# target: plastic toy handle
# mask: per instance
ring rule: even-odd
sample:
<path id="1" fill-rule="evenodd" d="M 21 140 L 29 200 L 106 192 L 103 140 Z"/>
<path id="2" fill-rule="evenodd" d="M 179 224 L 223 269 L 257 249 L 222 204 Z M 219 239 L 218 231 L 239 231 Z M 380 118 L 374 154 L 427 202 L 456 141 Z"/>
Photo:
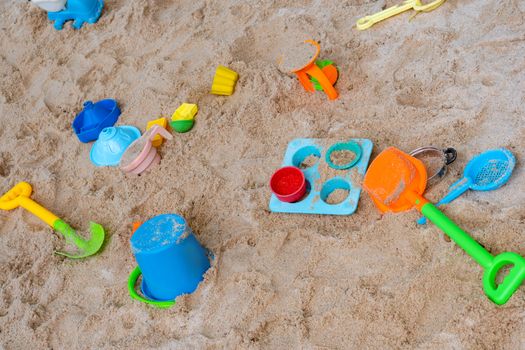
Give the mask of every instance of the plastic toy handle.
<path id="1" fill-rule="evenodd" d="M 159 135 L 169 140 L 173 139 L 172 138 L 172 136 L 166 129 L 159 125 L 154 125 L 150 130 L 151 133 L 149 139 L 151 142 L 155 136 Z"/>
<path id="2" fill-rule="evenodd" d="M 296 72 L 298 79 L 301 84 L 305 89 L 307 91 L 311 92 L 315 92 L 315 88 L 314 85 L 310 80 L 308 76 L 305 72 L 306 71 L 298 71 L 300 72 Z"/>
<path id="3" fill-rule="evenodd" d="M 450 203 L 461 195 L 468 190 L 469 190 L 472 183 L 471 179 L 467 177 L 465 177 L 461 179 L 452 184 L 449 188 L 449 193 L 437 203 L 437 205 L 441 205 L 448 204 Z"/>
<path id="4" fill-rule="evenodd" d="M 494 257 L 493 264 L 485 272 L 483 276 L 483 284 L 486 295 L 495 303 L 499 305 L 504 305 L 521 285 L 525 279 L 525 259 L 521 256 L 512 252 L 505 252 Z M 499 272 L 503 267 L 513 265 L 513 266 L 503 280 L 501 284 L 497 285 L 496 279 Z"/>
<path id="5" fill-rule="evenodd" d="M 56 215 L 34 201 L 30 197 L 32 190 L 32 186 L 26 182 L 20 182 L 0 198 L 0 209 L 5 210 L 12 210 L 20 206 L 32 213 L 53 228 L 55 221 L 60 219 Z"/>
<path id="6" fill-rule="evenodd" d="M 21 205 L 20 202 L 21 198 L 29 198 L 32 192 L 32 187 L 29 183 L 25 182 L 20 182 L 12 188 L 6 193 L 0 197 L 0 209 L 5 210 L 11 210 L 15 209 Z"/>
<path id="7" fill-rule="evenodd" d="M 27 210 L 53 228 L 56 221 L 61 219 L 60 218 L 42 206 L 31 199 L 27 197 L 19 197 L 18 200 L 20 206 Z"/>
<path id="8" fill-rule="evenodd" d="M 449 189 L 449 193 L 436 204 L 436 208 L 443 205 L 448 204 L 457 198 L 466 191 L 470 189 L 471 181 L 470 179 L 465 177 L 457 181 L 451 185 Z M 427 220 L 423 217 L 416 222 L 421 225 L 426 224 Z"/>
<path id="9" fill-rule="evenodd" d="M 429 12 L 434 10 L 443 4 L 446 0 L 436 0 L 432 2 L 427 4 L 423 4 L 419 1 L 416 1 L 416 3 L 413 7 L 415 11 L 422 12 Z"/>
<path id="10" fill-rule="evenodd" d="M 173 306 L 177 302 L 173 301 L 156 301 L 144 298 L 136 292 L 135 288 L 137 281 L 141 274 L 140 267 L 137 266 L 131 273 L 128 279 L 128 291 L 131 298 L 140 301 L 144 303 L 150 304 L 159 308 L 168 308 Z"/>
<path id="11" fill-rule="evenodd" d="M 364 30 L 369 28 L 375 24 L 386 19 L 399 14 L 408 10 L 412 9 L 421 2 L 417 0 L 405 0 L 400 4 L 393 6 L 375 14 L 366 16 L 360 19 L 356 22 L 356 26 L 358 30 Z"/>
<path id="12" fill-rule="evenodd" d="M 317 79 L 317 80 L 330 100 L 333 100 L 337 99 L 339 95 L 324 73 L 316 64 L 312 64 L 312 66 L 306 70 L 307 74 Z M 316 91 L 313 85 L 307 77 L 310 86 L 312 87 L 313 91 Z"/>
<path id="13" fill-rule="evenodd" d="M 521 285 L 525 279 L 525 259 L 518 254 L 511 252 L 502 253 L 494 257 L 475 240 L 458 226 L 431 203 L 426 203 L 421 210 L 424 215 L 434 223 L 463 249 L 469 255 L 484 268 L 483 283 L 485 294 L 495 303 L 499 305 L 504 305 Z M 513 266 L 501 284 L 497 284 L 496 279 L 498 274 L 502 268 L 509 265 Z"/>
<path id="14" fill-rule="evenodd" d="M 422 214 L 426 217 L 446 234 L 479 264 L 485 269 L 488 269 L 492 267 L 494 262 L 494 257 L 467 233 L 463 230 L 431 203 L 426 203 L 421 209 Z"/>
<path id="15" fill-rule="evenodd" d="M 457 158 L 457 151 L 453 148 L 446 148 L 448 149 L 444 149 L 443 152 L 445 155 L 446 161 L 446 165 L 449 165 L 454 162 Z"/>

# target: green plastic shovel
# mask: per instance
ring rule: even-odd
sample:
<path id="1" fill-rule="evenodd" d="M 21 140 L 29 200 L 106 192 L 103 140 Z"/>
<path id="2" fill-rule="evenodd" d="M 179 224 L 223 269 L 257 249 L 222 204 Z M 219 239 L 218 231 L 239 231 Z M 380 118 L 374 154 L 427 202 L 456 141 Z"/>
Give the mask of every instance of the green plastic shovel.
<path id="1" fill-rule="evenodd" d="M 421 211 L 423 215 L 435 224 L 479 264 L 484 268 L 483 285 L 485 293 L 493 302 L 499 305 L 505 304 L 525 280 L 525 259 L 517 253 L 507 252 L 493 256 L 467 233 L 458 226 L 431 203 L 422 196 L 426 186 L 427 176 L 425 168 L 421 161 L 397 149 L 392 147 L 385 150 L 372 162 L 364 179 L 363 186 L 379 209 L 383 212 L 398 212 L 408 210 L 415 207 Z M 513 266 L 499 285 L 496 280 L 499 272 L 506 266 Z"/>

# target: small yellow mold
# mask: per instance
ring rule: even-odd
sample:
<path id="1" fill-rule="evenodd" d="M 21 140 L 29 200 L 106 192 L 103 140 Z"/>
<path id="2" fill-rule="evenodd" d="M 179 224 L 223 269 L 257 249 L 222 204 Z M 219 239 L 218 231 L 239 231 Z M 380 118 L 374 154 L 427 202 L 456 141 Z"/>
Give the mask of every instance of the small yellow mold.
<path id="1" fill-rule="evenodd" d="M 238 73 L 226 67 L 220 65 L 217 69 L 215 74 L 214 79 L 212 84 L 211 93 L 217 95 L 224 95 L 228 96 L 233 94 L 236 83 L 239 77 Z"/>
<path id="2" fill-rule="evenodd" d="M 167 125 L 167 121 L 166 118 L 158 118 L 160 119 L 153 120 L 148 122 L 147 125 L 146 130 L 148 130 L 155 125 L 159 125 L 164 128 L 166 129 Z M 153 138 L 152 142 L 152 146 L 157 147 L 158 147 L 163 144 L 164 139 L 161 135 L 157 135 Z"/>
<path id="3" fill-rule="evenodd" d="M 183 104 L 179 106 L 173 114 L 171 119 L 172 121 L 189 120 L 193 120 L 198 111 L 198 106 L 195 104 L 183 103 Z"/>

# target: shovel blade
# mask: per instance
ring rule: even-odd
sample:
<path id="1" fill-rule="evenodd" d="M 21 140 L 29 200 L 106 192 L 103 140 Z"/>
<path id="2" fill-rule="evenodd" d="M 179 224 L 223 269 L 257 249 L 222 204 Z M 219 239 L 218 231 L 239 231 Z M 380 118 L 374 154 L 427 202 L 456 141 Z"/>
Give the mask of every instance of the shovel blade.
<path id="1" fill-rule="evenodd" d="M 426 186 L 427 176 L 426 169 L 421 161 L 393 147 L 389 147 L 383 151 L 372 161 L 364 178 L 363 183 L 363 187 L 370 196 L 378 208 L 382 212 L 398 212 L 410 210 L 415 204 L 409 194 L 414 193 L 421 195 L 424 191 Z"/>
<path id="2" fill-rule="evenodd" d="M 506 303 L 514 293 L 521 285 L 525 279 L 525 259 L 517 253 L 509 252 L 505 252 L 494 257 L 492 266 L 486 269 L 483 278 L 484 291 L 489 298 L 498 305 L 502 305 Z M 497 284 L 496 279 L 499 272 L 503 267 L 513 265 L 501 284 Z"/>
<path id="3" fill-rule="evenodd" d="M 73 253 L 61 251 L 56 251 L 55 254 L 65 256 L 72 259 L 79 259 L 94 255 L 100 250 L 104 242 L 105 238 L 105 233 L 104 229 L 101 225 L 94 222 L 90 222 L 90 226 L 91 238 L 86 240 L 77 235 L 72 229 L 68 232 L 64 232 L 65 229 L 59 229 L 55 227 L 56 230 L 62 233 L 65 237 L 67 241 L 73 244 L 78 248 L 78 252 Z"/>

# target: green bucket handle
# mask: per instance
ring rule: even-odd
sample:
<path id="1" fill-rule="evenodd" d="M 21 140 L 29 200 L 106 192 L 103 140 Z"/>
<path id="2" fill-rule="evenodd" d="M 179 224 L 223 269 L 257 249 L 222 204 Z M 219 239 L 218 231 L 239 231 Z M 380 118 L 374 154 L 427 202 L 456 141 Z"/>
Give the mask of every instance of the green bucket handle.
<path id="1" fill-rule="evenodd" d="M 156 301 L 149 299 L 145 298 L 139 294 L 137 292 L 135 288 L 137 282 L 139 277 L 140 277 L 141 273 L 140 267 L 137 266 L 131 273 L 128 279 L 128 290 L 131 298 L 142 302 L 148 304 L 152 305 L 158 308 L 164 309 L 169 308 L 175 305 L 176 301 Z"/>

